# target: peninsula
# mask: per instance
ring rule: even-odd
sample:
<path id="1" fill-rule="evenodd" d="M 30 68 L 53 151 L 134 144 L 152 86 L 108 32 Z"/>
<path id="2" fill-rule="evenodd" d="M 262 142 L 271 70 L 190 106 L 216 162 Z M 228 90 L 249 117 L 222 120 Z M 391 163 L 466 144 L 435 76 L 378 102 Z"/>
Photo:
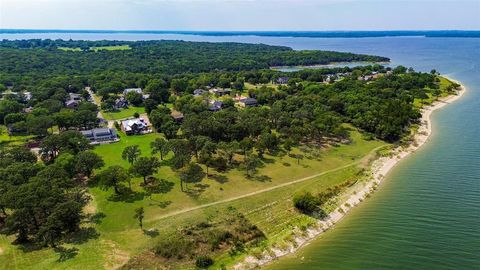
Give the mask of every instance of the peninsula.
<path id="1" fill-rule="evenodd" d="M 248 269 L 263 265 L 275 258 L 294 251 L 306 242 L 332 226 L 352 207 L 366 198 L 395 164 L 426 142 L 431 131 L 429 116 L 434 110 L 460 97 L 465 91 L 459 83 L 442 76 L 436 70 L 426 73 L 402 66 L 388 67 L 376 64 L 347 67 L 304 69 L 288 72 L 272 69 L 279 66 L 304 66 L 344 62 L 364 62 L 383 63 L 390 60 L 386 57 L 327 51 L 299 51 L 286 47 L 257 44 L 166 41 L 74 41 L 35 39 L 0 42 L 0 129 L 0 265 L 16 269 L 134 269 L 227 268 Z"/>

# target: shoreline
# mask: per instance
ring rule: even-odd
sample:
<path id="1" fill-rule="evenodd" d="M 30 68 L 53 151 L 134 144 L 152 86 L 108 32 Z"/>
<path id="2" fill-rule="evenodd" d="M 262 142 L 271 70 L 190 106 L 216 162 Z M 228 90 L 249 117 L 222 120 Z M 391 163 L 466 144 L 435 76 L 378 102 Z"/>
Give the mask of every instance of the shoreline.
<path id="1" fill-rule="evenodd" d="M 407 147 L 398 146 L 391 150 L 390 155 L 385 157 L 380 157 L 373 161 L 371 165 L 371 171 L 367 181 L 356 184 L 357 190 L 352 191 L 342 203 L 325 218 L 317 222 L 315 227 L 309 228 L 295 237 L 291 245 L 283 249 L 273 247 L 269 250 L 262 252 L 260 259 L 249 254 L 242 262 L 235 264 L 233 268 L 237 270 L 258 268 L 266 265 L 284 256 L 294 253 L 324 232 L 330 229 L 348 213 L 353 208 L 364 200 L 377 189 L 378 185 L 381 184 L 390 170 L 396 166 L 401 160 L 420 149 L 428 140 L 432 133 L 432 123 L 431 116 L 433 112 L 461 98 L 467 90 L 465 86 L 458 81 L 441 74 L 441 76 L 460 85 L 459 90 L 454 94 L 440 99 L 421 109 L 422 116 L 418 130 L 413 135 L 412 141 Z"/>

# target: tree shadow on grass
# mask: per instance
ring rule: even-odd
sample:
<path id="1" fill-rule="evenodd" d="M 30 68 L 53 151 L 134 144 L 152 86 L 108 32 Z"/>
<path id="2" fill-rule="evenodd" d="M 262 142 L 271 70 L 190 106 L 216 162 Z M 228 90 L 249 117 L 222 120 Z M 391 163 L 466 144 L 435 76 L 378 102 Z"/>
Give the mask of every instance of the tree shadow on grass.
<path id="1" fill-rule="evenodd" d="M 143 200 L 146 194 L 145 192 L 125 191 L 121 192 L 123 193 L 117 194 L 113 194 L 109 197 L 108 198 L 109 201 L 118 202 L 123 202 L 132 203 L 138 201 Z"/>
<path id="2" fill-rule="evenodd" d="M 261 160 L 262 162 L 267 164 L 271 164 L 275 163 L 275 159 L 271 158 L 262 157 Z"/>
<path id="3" fill-rule="evenodd" d="M 96 224 L 101 224 L 102 220 L 107 216 L 102 212 L 99 212 L 99 213 L 92 214 L 88 214 L 87 217 L 86 216 L 88 222 Z"/>
<path id="4" fill-rule="evenodd" d="M 74 247 L 70 248 L 67 248 L 60 246 L 54 248 L 54 251 L 59 254 L 59 259 L 58 257 L 57 262 L 63 262 L 73 258 L 78 254 L 78 248 Z"/>
<path id="5" fill-rule="evenodd" d="M 85 227 L 69 235 L 64 239 L 65 243 L 78 244 L 82 244 L 87 242 L 92 239 L 96 239 L 101 235 L 92 227 Z"/>
<path id="6" fill-rule="evenodd" d="M 207 176 L 212 179 L 221 184 L 227 183 L 228 182 L 228 178 L 224 175 L 217 174 L 214 174 Z"/>
<path id="7" fill-rule="evenodd" d="M 251 178 L 251 179 L 259 182 L 271 182 L 272 180 L 272 178 L 266 175 L 256 175 Z"/>
<path id="8" fill-rule="evenodd" d="M 166 193 L 170 192 L 173 188 L 175 184 L 172 182 L 162 179 L 159 180 L 153 177 L 150 177 L 148 183 L 148 184 L 143 186 L 146 191 L 150 194 L 155 194 Z"/>
<path id="9" fill-rule="evenodd" d="M 197 183 L 199 184 L 195 184 L 193 188 L 191 188 L 187 189 L 186 193 L 190 196 L 195 198 L 201 195 L 210 185 L 206 184 L 205 184 Z"/>

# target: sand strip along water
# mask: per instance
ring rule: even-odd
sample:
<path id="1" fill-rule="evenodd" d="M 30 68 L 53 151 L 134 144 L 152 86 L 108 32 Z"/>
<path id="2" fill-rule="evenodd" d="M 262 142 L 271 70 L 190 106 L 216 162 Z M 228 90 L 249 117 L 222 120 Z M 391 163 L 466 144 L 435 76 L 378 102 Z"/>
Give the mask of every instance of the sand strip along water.
<path id="1" fill-rule="evenodd" d="M 299 236 L 295 237 L 291 245 L 284 249 L 273 248 L 262 253 L 261 256 L 247 256 L 245 260 L 235 265 L 234 269 L 238 270 L 259 268 L 283 256 L 293 253 L 321 234 L 329 229 L 343 217 L 350 210 L 368 197 L 385 178 L 386 174 L 401 160 L 414 152 L 427 142 L 432 133 L 431 114 L 436 110 L 461 98 L 466 91 L 465 86 L 453 79 L 443 76 L 451 81 L 459 84 L 460 88 L 456 95 L 451 95 L 441 99 L 428 106 L 421 109 L 422 116 L 420 125 L 413 139 L 413 142 L 407 147 L 398 147 L 392 150 L 391 155 L 387 157 L 381 157 L 374 161 L 371 166 L 371 175 L 368 181 L 360 183 L 361 187 L 348 197 L 338 208 L 333 211 L 324 219 L 318 221 L 316 228 L 309 228 L 304 232 L 299 233 Z"/>

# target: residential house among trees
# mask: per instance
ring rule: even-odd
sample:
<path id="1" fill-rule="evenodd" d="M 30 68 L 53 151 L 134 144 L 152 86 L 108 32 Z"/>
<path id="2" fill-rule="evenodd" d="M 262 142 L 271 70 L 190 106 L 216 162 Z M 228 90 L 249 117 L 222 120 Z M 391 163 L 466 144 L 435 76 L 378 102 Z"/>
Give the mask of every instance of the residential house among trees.
<path id="1" fill-rule="evenodd" d="M 289 78 L 287 77 L 281 77 L 277 79 L 277 83 L 280 84 L 288 84 Z"/>
<path id="2" fill-rule="evenodd" d="M 258 105 L 257 100 L 254 98 L 244 98 L 239 101 L 239 105 L 242 107 L 254 107 Z"/>
<path id="3" fill-rule="evenodd" d="M 218 111 L 222 109 L 224 104 L 223 103 L 222 101 L 213 100 L 210 104 L 209 109 L 211 111 Z"/>
<path id="4" fill-rule="evenodd" d="M 85 137 L 91 141 L 91 144 L 110 143 L 119 141 L 119 139 L 117 135 L 115 130 L 110 128 L 95 128 L 95 129 L 80 131 Z"/>
<path id="5" fill-rule="evenodd" d="M 65 106 L 68 108 L 73 109 L 77 108 L 79 105 L 83 100 L 82 96 L 79 94 L 73 93 L 69 93 L 69 97 L 67 101 L 65 102 Z"/>
<path id="6" fill-rule="evenodd" d="M 151 125 L 148 119 L 141 117 L 139 118 L 138 118 L 123 120 L 121 124 L 121 128 L 123 132 L 127 135 L 140 134 L 144 134 L 151 133 L 152 131 Z"/>

